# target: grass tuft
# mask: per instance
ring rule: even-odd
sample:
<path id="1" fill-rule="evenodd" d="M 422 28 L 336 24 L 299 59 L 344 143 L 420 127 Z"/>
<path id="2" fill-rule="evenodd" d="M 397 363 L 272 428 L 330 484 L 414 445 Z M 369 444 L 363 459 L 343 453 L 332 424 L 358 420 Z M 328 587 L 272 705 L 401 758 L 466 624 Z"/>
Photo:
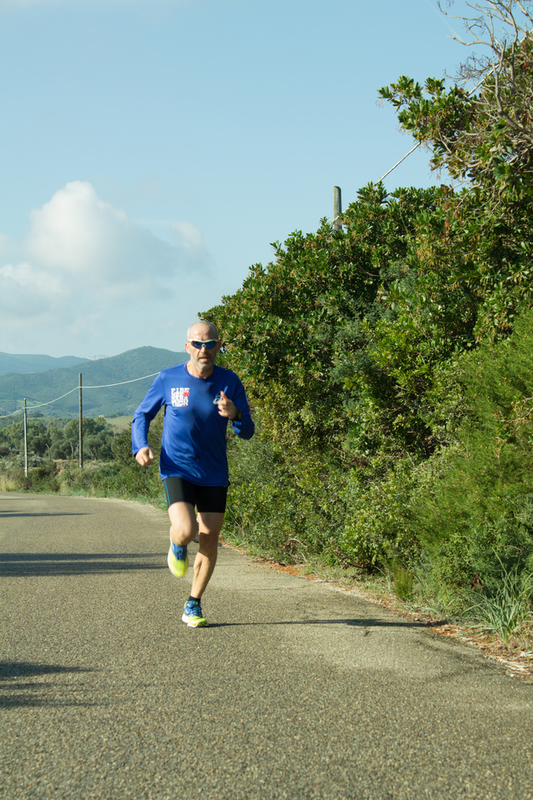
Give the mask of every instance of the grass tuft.
<path id="1" fill-rule="evenodd" d="M 492 591 L 480 590 L 475 590 L 475 601 L 468 610 L 468 614 L 474 621 L 474 628 L 499 636 L 506 647 L 511 637 L 521 633 L 532 622 L 531 600 L 533 593 L 533 575 L 520 574 L 517 567 L 506 569 L 502 564 L 502 571 L 500 583 Z"/>

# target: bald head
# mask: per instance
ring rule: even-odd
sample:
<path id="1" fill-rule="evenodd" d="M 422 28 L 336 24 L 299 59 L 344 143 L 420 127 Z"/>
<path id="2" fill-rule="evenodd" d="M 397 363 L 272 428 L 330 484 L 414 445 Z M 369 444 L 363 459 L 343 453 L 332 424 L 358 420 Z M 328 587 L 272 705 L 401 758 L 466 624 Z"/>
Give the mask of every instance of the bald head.
<path id="1" fill-rule="evenodd" d="M 187 333 L 187 341 L 185 345 L 186 350 L 190 358 L 187 367 L 188 372 L 196 377 L 203 378 L 209 377 L 213 371 L 215 361 L 221 347 L 216 327 L 212 324 L 204 321 L 199 321 L 190 326 Z M 201 345 L 205 342 L 206 346 Z"/>
<path id="2" fill-rule="evenodd" d="M 213 324 L 204 321 L 198 321 L 189 327 L 187 334 L 187 340 L 200 339 L 219 339 L 217 328 Z"/>

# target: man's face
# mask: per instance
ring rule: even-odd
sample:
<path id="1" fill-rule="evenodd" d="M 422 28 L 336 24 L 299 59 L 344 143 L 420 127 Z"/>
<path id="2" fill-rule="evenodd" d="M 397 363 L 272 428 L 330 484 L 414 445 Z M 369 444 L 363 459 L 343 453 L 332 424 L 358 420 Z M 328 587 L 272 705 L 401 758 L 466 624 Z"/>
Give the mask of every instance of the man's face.
<path id="1" fill-rule="evenodd" d="M 221 346 L 219 341 L 211 350 L 204 347 L 200 349 L 196 348 L 190 341 L 185 344 L 186 350 L 190 357 L 190 362 L 197 372 L 201 374 L 210 374 Z M 198 342 L 213 340 L 218 338 L 216 332 L 209 325 L 203 324 L 199 324 L 192 327 L 189 331 L 189 339 Z"/>

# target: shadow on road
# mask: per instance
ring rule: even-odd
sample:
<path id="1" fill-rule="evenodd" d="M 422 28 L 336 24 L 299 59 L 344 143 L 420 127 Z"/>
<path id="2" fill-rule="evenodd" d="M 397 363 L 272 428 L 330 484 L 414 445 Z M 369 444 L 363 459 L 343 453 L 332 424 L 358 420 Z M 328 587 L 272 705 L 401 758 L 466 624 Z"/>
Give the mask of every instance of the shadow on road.
<path id="1" fill-rule="evenodd" d="M 304 620 L 295 620 L 271 622 L 242 622 L 220 623 L 210 623 L 208 629 L 238 626 L 273 626 L 296 625 L 330 625 L 341 624 L 363 628 L 370 627 L 420 627 L 427 628 L 429 623 L 412 621 L 413 622 L 390 621 L 368 618 L 357 619 L 350 618 L 346 619 L 332 619 L 316 620 L 312 619 Z"/>
<path id="2" fill-rule="evenodd" d="M 153 554 L 128 554 L 42 553 L 0 553 L 0 576 L 7 577 L 39 576 L 43 575 L 56 576 L 66 575 L 70 576 L 91 573 L 108 573 L 132 570 L 168 569 L 163 554 L 154 554 L 158 560 L 156 564 L 147 560 Z"/>
<path id="3" fill-rule="evenodd" d="M 6 509 L 2 509 L 0 512 L 0 517 L 11 515 L 11 517 L 49 517 L 72 516 L 87 516 L 87 514 L 82 512 L 56 512 L 52 513 L 46 512 L 30 512 Z"/>
<path id="4" fill-rule="evenodd" d="M 68 700 L 68 685 L 61 684 L 58 693 L 56 684 L 52 682 L 35 680 L 43 676 L 92 672 L 92 670 L 85 668 L 23 662 L 0 661 L 0 708 L 52 706 L 87 706 L 92 704 L 80 702 L 79 698 Z"/>

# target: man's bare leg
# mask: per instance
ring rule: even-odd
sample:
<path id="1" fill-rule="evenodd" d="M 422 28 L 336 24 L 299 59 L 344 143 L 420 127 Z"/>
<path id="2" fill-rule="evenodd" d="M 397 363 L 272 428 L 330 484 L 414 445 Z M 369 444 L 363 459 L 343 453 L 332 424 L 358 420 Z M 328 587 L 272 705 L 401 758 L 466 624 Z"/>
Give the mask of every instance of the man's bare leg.
<path id="1" fill-rule="evenodd" d="M 218 552 L 218 538 L 223 525 L 224 517 L 224 512 L 199 512 L 197 521 L 193 505 L 180 500 L 169 507 L 169 515 L 171 523 L 170 538 L 176 544 L 185 546 L 192 542 L 198 531 L 199 535 L 199 549 L 194 564 L 194 573 L 191 596 L 200 599 L 210 579 L 216 564 Z"/>
<path id="2" fill-rule="evenodd" d="M 200 599 L 210 579 L 216 564 L 218 552 L 218 538 L 223 525 L 224 517 L 224 513 L 212 512 L 202 512 L 198 514 L 199 524 L 199 549 L 194 564 L 194 576 L 191 591 L 191 596 Z"/>
<path id="3" fill-rule="evenodd" d="M 171 525 L 170 532 L 170 539 L 176 544 L 184 546 L 190 543 L 195 537 L 198 530 L 194 508 L 192 504 L 182 501 L 173 503 L 168 510 Z"/>

